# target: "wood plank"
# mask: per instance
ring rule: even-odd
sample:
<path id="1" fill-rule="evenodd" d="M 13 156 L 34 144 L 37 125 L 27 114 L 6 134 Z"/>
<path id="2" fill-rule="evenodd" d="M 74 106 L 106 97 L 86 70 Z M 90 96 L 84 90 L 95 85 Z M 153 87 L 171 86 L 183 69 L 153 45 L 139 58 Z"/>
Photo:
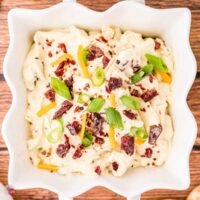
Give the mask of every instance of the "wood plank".
<path id="1" fill-rule="evenodd" d="M 185 198 L 188 194 L 196 185 L 200 184 L 200 173 L 199 169 L 200 155 L 198 151 L 193 151 L 190 158 L 191 185 L 188 190 L 181 191 L 167 190 L 154 190 L 146 192 L 142 195 L 142 200 L 156 200 L 168 198 L 173 198 L 177 200 L 179 199 L 181 200 Z M 126 200 L 123 197 L 105 188 L 101 187 L 96 187 L 79 196 L 74 199 L 77 200 L 96 200 L 94 199 L 100 200 L 98 199 L 105 200 Z M 31 190 L 22 190 L 16 191 L 16 195 L 15 193 L 14 198 L 16 200 L 38 199 L 36 200 L 56 200 L 58 196 L 54 193 L 43 189 L 33 189 Z M 6 151 L 0 151 L 0 178 L 2 182 L 6 185 L 7 185 L 7 176 L 8 156 L 8 152 Z"/>
<path id="2" fill-rule="evenodd" d="M 14 1 L 10 0 L 5 0 L 7 1 L 2 1 L 0 16 L 0 22 L 1 20 L 0 29 L 0 36 L 1 34 L 0 41 L 0 73 L 2 73 L 2 65 L 3 61 L 9 42 L 8 32 L 7 27 L 7 12 L 11 9 L 16 7 L 21 8 L 25 8 L 40 9 L 48 7 L 57 3 L 61 1 L 57 0 L 47 0 L 37 1 L 39 0 L 34 1 L 32 0 L 28 1 L 24 1 L 18 0 Z M 200 5 L 199 0 L 188 0 L 164 1 L 146 0 L 146 4 L 153 7 L 157 8 L 161 8 L 182 7 L 188 7 L 193 10 L 192 11 L 192 25 L 190 41 L 191 41 L 191 45 L 198 62 L 198 71 L 200 71 L 200 53 L 199 49 L 200 43 Z M 83 0 L 78 0 L 78 2 L 82 3 L 90 8 L 95 10 L 102 11 L 108 8 L 115 3 L 119 1 L 117 0 L 108 0 L 110 1 L 104 0 L 95 1 Z"/>

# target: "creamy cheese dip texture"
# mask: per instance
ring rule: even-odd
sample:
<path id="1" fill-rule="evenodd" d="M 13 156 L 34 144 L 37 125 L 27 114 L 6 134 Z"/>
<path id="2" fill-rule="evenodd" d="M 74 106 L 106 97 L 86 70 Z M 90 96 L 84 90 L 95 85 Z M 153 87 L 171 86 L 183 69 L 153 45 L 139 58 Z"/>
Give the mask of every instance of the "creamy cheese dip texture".
<path id="1" fill-rule="evenodd" d="M 130 168 L 162 165 L 167 159 L 173 134 L 172 120 L 169 111 L 171 99 L 171 85 L 173 70 L 173 62 L 171 50 L 165 46 L 164 42 L 158 38 L 144 37 L 140 34 L 129 30 L 123 31 L 116 27 L 103 27 L 98 31 L 87 31 L 71 26 L 65 29 L 48 31 L 37 31 L 34 36 L 34 41 L 24 63 L 23 72 L 23 77 L 27 91 L 27 100 L 26 119 L 30 125 L 30 136 L 28 140 L 28 148 L 33 166 L 66 175 L 100 175 L 109 173 L 115 176 L 121 176 Z"/>

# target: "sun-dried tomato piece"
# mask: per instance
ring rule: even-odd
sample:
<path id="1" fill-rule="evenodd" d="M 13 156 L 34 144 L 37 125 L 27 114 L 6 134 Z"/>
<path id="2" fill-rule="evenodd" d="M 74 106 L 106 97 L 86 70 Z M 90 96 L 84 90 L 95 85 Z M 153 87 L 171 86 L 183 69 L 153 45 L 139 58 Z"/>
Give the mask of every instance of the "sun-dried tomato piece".
<path id="1" fill-rule="evenodd" d="M 44 93 L 45 97 L 52 102 L 56 101 L 55 100 L 55 91 L 52 89 L 50 89 Z"/>
<path id="2" fill-rule="evenodd" d="M 102 130 L 103 122 L 104 122 L 104 118 L 98 113 L 90 113 L 88 116 L 88 120 L 87 124 L 88 128 L 92 130 L 93 133 L 99 133 L 100 130 Z"/>
<path id="3" fill-rule="evenodd" d="M 160 124 L 158 125 L 154 125 L 150 126 L 149 140 L 149 144 L 153 145 L 157 143 L 156 142 L 162 131 L 162 125 Z"/>
<path id="4" fill-rule="evenodd" d="M 106 68 L 108 64 L 110 61 L 111 60 L 107 57 L 105 56 L 104 55 L 102 59 L 103 67 L 104 68 Z"/>
<path id="5" fill-rule="evenodd" d="M 65 69 L 64 67 L 66 63 L 65 61 L 64 61 L 60 63 L 54 73 L 55 73 L 56 76 L 60 78 L 64 75 Z"/>
<path id="6" fill-rule="evenodd" d="M 104 143 L 104 139 L 100 137 L 97 137 L 96 135 L 95 139 L 95 143 L 102 145 Z"/>
<path id="7" fill-rule="evenodd" d="M 101 175 L 101 170 L 100 166 L 98 166 L 95 168 L 95 172 L 99 175 Z"/>
<path id="8" fill-rule="evenodd" d="M 114 171 L 117 171 L 119 166 L 120 165 L 116 162 L 113 162 L 112 165 Z"/>
<path id="9" fill-rule="evenodd" d="M 137 118 L 137 114 L 130 112 L 132 111 L 127 110 L 123 110 L 123 114 L 128 118 L 132 120 Z"/>
<path id="10" fill-rule="evenodd" d="M 78 121 L 73 121 L 73 123 L 71 124 L 67 124 L 67 126 L 66 126 L 69 130 L 71 134 L 71 135 L 75 135 L 79 134 L 80 130 L 81 130 L 81 126 Z"/>
<path id="11" fill-rule="evenodd" d="M 67 53 L 67 49 L 65 44 L 63 43 L 59 43 L 58 45 L 58 49 L 59 48 L 64 52 L 62 53 Z"/>
<path id="12" fill-rule="evenodd" d="M 121 150 L 124 150 L 125 151 L 127 155 L 133 155 L 134 151 L 134 137 L 127 135 L 125 135 L 121 137 Z"/>
<path id="13" fill-rule="evenodd" d="M 89 52 L 87 56 L 87 60 L 91 61 L 104 55 L 104 53 L 100 48 L 93 45 L 94 46 L 91 46 L 88 50 Z"/>
<path id="14" fill-rule="evenodd" d="M 106 39 L 102 36 L 100 36 L 97 40 L 97 41 L 107 43 L 109 41 Z"/>
<path id="15" fill-rule="evenodd" d="M 48 57 L 52 57 L 53 55 L 51 51 L 48 52 Z"/>
<path id="16" fill-rule="evenodd" d="M 160 49 L 161 44 L 157 41 L 155 40 L 154 39 L 155 43 L 155 47 L 156 51 L 158 49 Z"/>
<path id="17" fill-rule="evenodd" d="M 53 119 L 57 119 L 69 110 L 73 105 L 72 103 L 66 100 L 61 104 L 61 108 L 54 114 Z"/>
<path id="18" fill-rule="evenodd" d="M 65 139 L 65 143 L 63 144 L 59 144 L 57 148 L 56 147 L 56 152 L 59 157 L 64 158 L 68 152 L 71 146 L 69 142 L 69 137 L 68 139 L 67 135 L 64 135 Z"/>
<path id="19" fill-rule="evenodd" d="M 83 145 L 79 145 L 75 151 L 73 155 L 73 159 L 76 159 L 81 157 L 82 155 Z"/>
<path id="20" fill-rule="evenodd" d="M 120 78 L 111 77 L 108 82 L 107 88 L 108 87 L 107 89 L 110 93 L 113 89 L 114 90 L 121 87 L 122 85 L 122 79 Z"/>
<path id="21" fill-rule="evenodd" d="M 143 102 L 147 102 L 151 100 L 156 96 L 158 95 L 158 93 L 156 89 L 153 89 L 149 90 L 148 88 L 148 90 L 144 92 L 141 96 L 141 98 L 145 101 Z"/>

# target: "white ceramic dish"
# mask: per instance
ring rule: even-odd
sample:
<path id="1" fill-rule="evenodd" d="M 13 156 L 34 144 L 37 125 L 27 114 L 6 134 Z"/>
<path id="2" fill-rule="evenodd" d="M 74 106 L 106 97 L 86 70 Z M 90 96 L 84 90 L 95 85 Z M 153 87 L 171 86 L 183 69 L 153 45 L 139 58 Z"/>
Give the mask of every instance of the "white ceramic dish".
<path id="1" fill-rule="evenodd" d="M 196 137 L 197 127 L 194 118 L 187 105 L 186 100 L 187 95 L 195 77 L 196 71 L 196 63 L 189 44 L 189 37 L 191 18 L 190 11 L 186 8 L 167 9 L 163 10 L 159 9 L 154 9 L 133 1 L 126 1 L 120 2 L 104 12 L 95 12 L 77 3 L 68 1 L 43 10 L 14 9 L 9 12 L 8 21 L 10 36 L 10 45 L 4 61 L 4 75 L 13 95 L 12 105 L 3 122 L 3 136 L 8 148 L 10 155 L 9 174 L 8 178 L 10 183 L 14 188 L 19 189 L 32 188 L 37 187 L 49 189 L 59 194 L 59 198 L 63 200 L 69 199 L 97 185 L 106 187 L 130 199 L 139 199 L 140 194 L 145 191 L 156 188 L 179 189 L 177 190 L 185 189 L 190 185 L 189 166 L 189 156 Z M 175 62 L 175 74 L 173 84 L 173 102 L 171 107 L 171 111 L 174 122 L 175 133 L 171 150 L 168 160 L 162 167 L 156 168 L 139 168 L 129 172 L 124 176 L 119 178 L 111 177 L 99 177 L 95 178 L 77 177 L 69 177 L 61 176 L 37 169 L 30 163 L 26 144 L 27 132 L 28 132 L 24 116 L 26 104 L 26 95 L 21 72 L 22 65 L 31 43 L 31 39 L 35 31 L 39 29 L 46 29 L 63 28 L 71 24 L 73 24 L 84 28 L 95 29 L 99 28 L 103 25 L 110 24 L 118 26 L 124 29 L 131 29 L 149 35 L 158 35 L 162 37 L 173 51 Z"/>

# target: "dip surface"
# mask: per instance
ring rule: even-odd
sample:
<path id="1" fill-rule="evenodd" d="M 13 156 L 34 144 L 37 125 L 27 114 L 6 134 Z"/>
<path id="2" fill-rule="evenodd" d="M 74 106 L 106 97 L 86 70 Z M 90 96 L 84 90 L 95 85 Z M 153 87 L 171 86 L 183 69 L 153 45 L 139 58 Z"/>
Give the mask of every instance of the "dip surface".
<path id="1" fill-rule="evenodd" d="M 27 91 L 27 102 L 26 119 L 29 124 L 30 135 L 28 141 L 28 146 L 31 161 L 36 167 L 66 175 L 94 175 L 111 174 L 115 176 L 122 176 L 129 168 L 142 167 L 154 167 L 162 165 L 167 159 L 173 134 L 173 127 L 171 117 L 169 112 L 171 99 L 171 83 L 173 75 L 173 59 L 171 51 L 160 38 L 144 37 L 140 34 L 127 30 L 122 32 L 119 27 L 102 27 L 101 31 L 86 31 L 72 26 L 67 29 L 35 32 L 34 42 L 25 60 L 23 70 L 23 77 Z"/>

